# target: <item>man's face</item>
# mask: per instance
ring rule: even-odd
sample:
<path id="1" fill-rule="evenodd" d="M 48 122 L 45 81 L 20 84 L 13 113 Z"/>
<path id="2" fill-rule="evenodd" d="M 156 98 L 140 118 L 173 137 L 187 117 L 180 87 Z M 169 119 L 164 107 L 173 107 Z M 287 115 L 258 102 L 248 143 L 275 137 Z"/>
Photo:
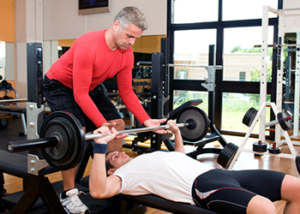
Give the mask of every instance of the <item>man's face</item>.
<path id="1" fill-rule="evenodd" d="M 129 24 L 127 29 L 123 29 L 120 25 L 120 23 L 116 21 L 117 22 L 116 25 L 115 30 L 116 28 L 115 35 L 115 41 L 117 46 L 123 50 L 126 50 L 129 46 L 134 45 L 136 39 L 140 37 L 144 31 L 135 25 L 131 24 Z"/>
<path id="2" fill-rule="evenodd" d="M 114 171 L 115 170 L 119 168 L 130 161 L 131 160 L 133 159 L 129 157 L 129 156 L 124 153 L 126 152 L 113 151 L 115 152 L 111 152 L 107 155 L 106 160 L 109 160 L 110 164 L 114 167 Z"/>

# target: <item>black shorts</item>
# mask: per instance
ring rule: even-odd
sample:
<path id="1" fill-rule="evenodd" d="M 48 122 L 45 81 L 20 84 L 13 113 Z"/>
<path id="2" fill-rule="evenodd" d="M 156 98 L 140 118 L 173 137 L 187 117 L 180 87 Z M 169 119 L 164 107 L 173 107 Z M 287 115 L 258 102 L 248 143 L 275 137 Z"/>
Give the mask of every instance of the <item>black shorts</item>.
<path id="1" fill-rule="evenodd" d="M 67 87 L 60 82 L 53 79 L 51 80 L 45 75 L 43 82 L 43 90 L 46 101 L 52 112 L 59 111 L 65 111 L 70 113 L 74 115 L 81 123 L 83 127 L 86 127 L 86 132 L 94 131 L 97 127 L 94 124 L 83 112 L 79 106 L 75 101 L 73 93 L 73 90 Z M 101 113 L 107 121 L 121 118 L 117 110 L 110 100 L 105 94 L 102 87 L 99 85 L 92 91 L 88 93 Z"/>
<path id="2" fill-rule="evenodd" d="M 280 172 L 265 170 L 250 170 L 232 171 L 217 169 L 213 169 L 197 177 L 194 182 L 192 189 L 192 194 L 194 202 L 199 206 L 221 213 L 238 214 L 245 213 L 249 202 L 255 195 L 260 195 L 274 201 L 281 200 L 281 186 L 285 174 Z"/>

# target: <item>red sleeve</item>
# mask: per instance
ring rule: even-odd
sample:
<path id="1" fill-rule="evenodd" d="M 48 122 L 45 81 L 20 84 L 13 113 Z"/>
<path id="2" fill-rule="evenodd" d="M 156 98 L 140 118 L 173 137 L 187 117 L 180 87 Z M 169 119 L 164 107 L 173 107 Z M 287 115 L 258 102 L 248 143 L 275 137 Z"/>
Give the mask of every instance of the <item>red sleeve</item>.
<path id="1" fill-rule="evenodd" d="M 126 107 L 139 121 L 143 125 L 144 121 L 150 119 L 149 115 L 147 114 L 136 95 L 133 90 L 132 87 L 132 77 L 133 59 L 133 55 L 131 55 L 131 57 L 126 61 L 128 62 L 126 67 L 117 74 L 117 81 L 119 93 L 120 97 L 124 103 Z"/>
<path id="2" fill-rule="evenodd" d="M 94 60 L 93 53 L 88 49 L 82 46 L 77 46 L 77 47 L 74 53 L 73 66 L 73 88 L 74 98 L 76 102 L 81 108 L 87 117 L 91 119 L 96 126 L 99 127 L 106 121 L 89 95 L 89 90 L 92 80 Z"/>

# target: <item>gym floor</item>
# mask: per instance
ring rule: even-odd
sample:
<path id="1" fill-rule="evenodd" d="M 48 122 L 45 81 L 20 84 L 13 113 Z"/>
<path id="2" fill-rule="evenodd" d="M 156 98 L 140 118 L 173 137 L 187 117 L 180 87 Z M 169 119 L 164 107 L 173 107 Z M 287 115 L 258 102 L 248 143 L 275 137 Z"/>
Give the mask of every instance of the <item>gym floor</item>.
<path id="1" fill-rule="evenodd" d="M 271 156 L 255 157 L 253 154 L 249 153 L 242 152 L 238 160 L 234 166 L 234 169 L 269 169 L 279 171 L 295 176 L 299 176 L 295 163 L 295 160 L 286 158 L 282 158 Z M 8 119 L 9 124 L 6 129 L 0 129 L 0 150 L 6 150 L 6 145 L 8 141 L 13 140 L 19 140 L 26 139 L 26 136 L 19 136 L 19 134 L 22 130 L 21 122 L 20 118 L 14 117 Z M 10 175 L 4 174 L 5 184 L 4 186 L 8 194 L 20 191 L 22 190 L 22 180 L 19 178 Z M 213 154 L 203 154 L 198 156 L 199 161 L 200 161 L 217 168 L 222 168 L 216 163 L 217 155 Z M 231 142 L 239 145 L 243 138 L 239 137 L 228 136 L 224 136 L 227 142 Z M 61 176 L 60 172 L 47 175 L 52 183 L 53 182 L 61 180 Z M 275 202 L 277 214 L 283 213 L 283 209 L 285 204 L 286 203 L 282 201 Z M 162 211 L 149 208 L 146 214 L 166 214 L 167 212 Z M 257 139 L 250 139 L 246 144 L 245 148 L 252 148 L 252 143 L 257 141 Z M 89 175 L 92 159 L 90 159 L 85 172 L 84 176 Z M 281 147 L 282 153 L 290 153 L 287 144 Z M 123 149 L 127 154 L 131 156 L 137 156 L 137 154 L 132 152 L 130 149 Z M 209 147 L 214 146 L 218 147 L 219 143 L 215 142 L 208 145 Z M 295 146 L 296 152 L 300 154 L 300 146 Z M 186 146 L 186 151 L 193 148 Z"/>

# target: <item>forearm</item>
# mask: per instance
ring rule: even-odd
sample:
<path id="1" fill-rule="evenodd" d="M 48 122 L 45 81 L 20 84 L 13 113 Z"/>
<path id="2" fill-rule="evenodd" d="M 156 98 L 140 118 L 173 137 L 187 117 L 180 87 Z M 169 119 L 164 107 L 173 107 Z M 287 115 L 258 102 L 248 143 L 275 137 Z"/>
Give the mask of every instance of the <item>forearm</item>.
<path id="1" fill-rule="evenodd" d="M 107 181 L 105 162 L 105 154 L 98 153 L 94 153 L 94 155 L 90 173 L 89 180 L 89 184 L 90 194 L 95 198 L 103 198 L 105 194 L 106 190 L 106 179 Z"/>
<path id="2" fill-rule="evenodd" d="M 185 151 L 183 143 L 182 138 L 180 131 L 179 131 L 175 133 L 174 132 L 175 140 L 175 150 L 176 152 L 180 152 L 184 154 L 185 154 Z"/>

